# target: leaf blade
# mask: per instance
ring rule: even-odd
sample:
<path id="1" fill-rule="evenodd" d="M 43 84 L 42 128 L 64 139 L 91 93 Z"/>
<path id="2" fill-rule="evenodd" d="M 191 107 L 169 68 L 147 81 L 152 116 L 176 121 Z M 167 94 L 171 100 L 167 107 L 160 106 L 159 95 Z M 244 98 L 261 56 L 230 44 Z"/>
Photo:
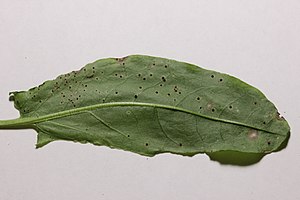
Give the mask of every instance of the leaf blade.
<path id="1" fill-rule="evenodd" d="M 102 59 L 87 65 L 79 71 L 75 71 L 58 77 L 26 92 L 12 92 L 15 107 L 20 110 L 21 120 L 27 119 L 28 126 L 33 126 L 55 138 L 83 142 L 88 142 L 98 145 L 105 145 L 110 147 L 132 151 L 144 155 L 152 156 L 158 153 L 168 152 L 186 155 L 193 155 L 197 153 L 229 150 L 254 153 L 266 153 L 275 151 L 289 134 L 290 129 L 286 121 L 279 117 L 277 109 L 259 90 L 231 76 L 205 69 L 186 63 L 155 57 L 134 55 L 123 59 Z M 74 120 L 82 127 L 90 127 L 90 122 L 99 127 L 90 134 L 90 130 L 74 130 Z M 136 134 L 135 141 L 130 135 L 130 131 Z M 120 123 L 128 118 L 131 122 Z M 104 137 L 106 133 L 111 133 L 111 136 Z M 72 118 L 80 116 L 77 121 Z M 129 118 L 128 112 L 133 113 Z M 190 122 L 183 119 L 190 119 Z M 101 134 L 97 134 L 100 129 Z M 123 118 L 119 119 L 120 114 Z"/>

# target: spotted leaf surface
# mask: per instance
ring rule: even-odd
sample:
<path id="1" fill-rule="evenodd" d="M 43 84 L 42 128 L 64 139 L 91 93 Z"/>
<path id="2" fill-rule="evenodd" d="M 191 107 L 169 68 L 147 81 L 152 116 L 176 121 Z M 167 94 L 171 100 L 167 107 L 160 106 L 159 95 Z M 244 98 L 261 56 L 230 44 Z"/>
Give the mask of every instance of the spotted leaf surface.
<path id="1" fill-rule="evenodd" d="M 278 150 L 284 141 L 288 139 L 290 129 L 288 123 L 278 113 L 277 109 L 260 91 L 236 78 L 218 72 L 207 70 L 191 64 L 162 58 L 138 55 L 134 55 L 119 59 L 114 58 L 102 59 L 87 65 L 80 70 L 59 76 L 55 80 L 47 81 L 41 85 L 28 91 L 12 92 L 10 96 L 21 115 L 19 119 L 0 121 L 0 128 L 34 128 L 38 133 L 37 147 L 41 147 L 55 140 L 66 140 L 84 143 L 89 143 L 134 152 L 142 155 L 151 156 L 166 152 L 190 156 L 200 153 L 206 153 L 222 151 L 233 151 L 249 153 L 268 153 Z"/>

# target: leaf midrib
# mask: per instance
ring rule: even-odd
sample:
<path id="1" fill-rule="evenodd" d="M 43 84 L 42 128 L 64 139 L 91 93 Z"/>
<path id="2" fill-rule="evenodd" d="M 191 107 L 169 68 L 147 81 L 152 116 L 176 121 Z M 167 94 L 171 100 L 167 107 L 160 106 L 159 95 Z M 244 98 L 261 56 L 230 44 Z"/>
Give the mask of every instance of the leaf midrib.
<path id="1" fill-rule="evenodd" d="M 17 119 L 5 120 L 0 120 L 0 128 L 5 129 L 31 128 L 33 128 L 35 124 L 55 119 L 66 117 L 83 113 L 87 111 L 101 108 L 114 107 L 135 106 L 148 107 L 152 107 L 165 109 L 182 112 L 194 115 L 210 120 L 215 121 L 232 124 L 240 126 L 246 127 L 273 134 L 278 135 L 284 136 L 283 134 L 272 132 L 243 123 L 211 116 L 205 115 L 198 113 L 182 108 L 168 105 L 148 103 L 136 102 L 111 102 L 113 103 L 96 104 L 68 110 L 62 111 L 55 113 L 37 117 L 21 117 Z"/>

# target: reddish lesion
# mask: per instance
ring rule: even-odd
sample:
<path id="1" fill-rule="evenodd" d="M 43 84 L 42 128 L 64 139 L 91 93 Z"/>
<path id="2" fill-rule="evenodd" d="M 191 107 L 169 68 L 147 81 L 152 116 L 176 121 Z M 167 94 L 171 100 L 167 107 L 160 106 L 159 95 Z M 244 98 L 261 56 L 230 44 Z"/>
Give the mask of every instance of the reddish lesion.
<path id="1" fill-rule="evenodd" d="M 281 120 L 285 120 L 285 119 L 278 111 L 276 114 L 276 119 Z"/>
<path id="2" fill-rule="evenodd" d="M 125 57 L 120 58 L 116 58 L 115 57 L 116 61 L 121 62 L 125 61 L 128 57 L 129 56 L 125 56 Z"/>

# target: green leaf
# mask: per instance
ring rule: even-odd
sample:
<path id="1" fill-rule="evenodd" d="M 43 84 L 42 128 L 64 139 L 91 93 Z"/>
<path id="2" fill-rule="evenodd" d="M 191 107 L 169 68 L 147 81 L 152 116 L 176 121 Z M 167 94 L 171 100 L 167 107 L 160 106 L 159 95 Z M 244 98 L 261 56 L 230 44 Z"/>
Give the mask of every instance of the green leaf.
<path id="1" fill-rule="evenodd" d="M 240 152 L 259 155 L 279 150 L 281 145 L 288 140 L 290 129 L 288 124 L 278 113 L 277 109 L 260 91 L 236 78 L 228 75 L 204 69 L 194 65 L 162 58 L 138 55 L 134 55 L 119 59 L 112 58 L 102 59 L 87 65 L 79 71 L 75 71 L 58 77 L 28 91 L 12 92 L 11 99 L 21 115 L 19 119 L 0 121 L 0 128 L 32 128 L 38 131 L 38 138 L 37 147 L 41 147 L 55 140 L 66 140 L 84 143 L 88 142 L 97 145 L 101 145 L 133 152 L 143 155 L 150 156 L 166 152 L 190 156 L 200 153 L 211 153 L 223 151 Z"/>

